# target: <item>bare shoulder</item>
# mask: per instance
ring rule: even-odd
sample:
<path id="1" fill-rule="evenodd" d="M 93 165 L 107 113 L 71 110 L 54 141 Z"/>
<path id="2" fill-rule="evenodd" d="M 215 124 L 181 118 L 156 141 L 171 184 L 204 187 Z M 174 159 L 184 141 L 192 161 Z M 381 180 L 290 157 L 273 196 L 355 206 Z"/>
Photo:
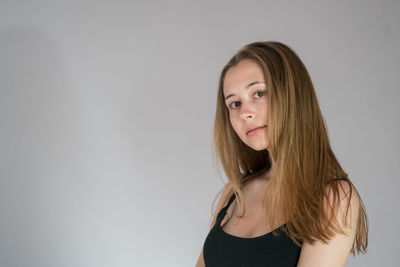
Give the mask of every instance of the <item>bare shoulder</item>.
<path id="1" fill-rule="evenodd" d="M 227 182 L 222 189 L 221 198 L 220 200 L 224 201 L 228 201 L 229 198 L 233 192 L 233 187 L 230 182 Z"/>
<path id="2" fill-rule="evenodd" d="M 352 184 L 346 181 L 336 181 L 327 185 L 327 192 L 325 202 L 324 200 L 325 211 L 329 218 L 332 214 L 332 207 L 336 209 L 335 216 L 340 228 L 343 230 L 343 233 L 335 233 L 333 237 L 327 242 L 323 242 L 319 240 L 313 243 L 304 242 L 302 247 L 299 261 L 297 266 L 301 267 L 305 266 L 310 267 L 325 266 L 329 267 L 338 266 L 344 266 L 348 256 L 353 246 L 357 229 L 357 223 L 360 205 L 360 199 L 357 191 Z"/>
<path id="3" fill-rule="evenodd" d="M 353 185 L 347 181 L 342 180 L 334 181 L 337 186 L 337 192 L 335 195 L 335 187 L 333 183 L 330 183 L 327 187 L 327 195 L 330 203 L 325 203 L 325 205 L 330 205 L 330 206 L 334 205 L 338 212 L 337 215 L 338 219 L 350 219 L 350 221 L 354 221 L 354 217 L 358 215 L 360 204 L 360 198 L 357 191 Z"/>
<path id="4" fill-rule="evenodd" d="M 228 182 L 227 182 L 222 189 L 221 189 L 216 198 L 218 198 L 219 194 L 220 196 L 216 205 L 216 207 L 213 213 L 212 224 L 211 222 L 210 229 L 214 226 L 216 219 L 217 216 L 219 212 L 227 203 L 229 199 L 233 192 L 233 186 Z M 213 201 L 215 202 L 216 199 Z"/>

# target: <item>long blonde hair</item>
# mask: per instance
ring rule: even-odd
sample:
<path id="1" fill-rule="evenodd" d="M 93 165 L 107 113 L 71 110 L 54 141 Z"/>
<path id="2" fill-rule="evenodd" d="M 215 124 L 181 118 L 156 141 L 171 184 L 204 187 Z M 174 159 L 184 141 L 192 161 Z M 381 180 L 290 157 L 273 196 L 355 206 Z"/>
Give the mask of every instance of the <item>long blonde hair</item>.
<path id="1" fill-rule="evenodd" d="M 244 207 L 242 217 L 245 211 L 242 188 L 244 184 L 261 173 L 271 169 L 271 156 L 277 164 L 266 190 L 264 200 L 264 206 L 271 225 L 278 225 L 279 218 L 284 218 L 288 236 L 299 246 L 305 241 L 312 243 L 317 239 L 326 242 L 336 233 L 344 233 L 335 218 L 336 211 L 335 207 L 339 202 L 339 183 L 331 182 L 334 178 L 343 178 L 355 189 L 349 178 L 340 165 L 331 148 L 326 128 L 310 76 L 303 63 L 293 50 L 280 42 L 256 42 L 246 45 L 233 56 L 222 70 L 219 81 L 213 139 L 214 154 L 222 166 L 235 194 L 238 205 Z M 257 151 L 252 149 L 242 142 L 230 124 L 229 113 L 224 101 L 223 86 L 225 76 L 228 70 L 244 59 L 249 59 L 257 63 L 263 71 L 269 96 L 269 124 L 268 130 L 270 146 L 269 150 Z M 355 256 L 355 251 L 365 253 L 368 242 L 368 223 L 364 205 L 360 200 L 356 237 L 351 251 Z M 327 216 L 324 210 L 323 200 L 328 197 L 326 188 L 327 184 L 331 186 L 334 204 L 329 207 L 331 216 Z M 352 189 L 348 198 L 347 214 L 350 204 Z"/>

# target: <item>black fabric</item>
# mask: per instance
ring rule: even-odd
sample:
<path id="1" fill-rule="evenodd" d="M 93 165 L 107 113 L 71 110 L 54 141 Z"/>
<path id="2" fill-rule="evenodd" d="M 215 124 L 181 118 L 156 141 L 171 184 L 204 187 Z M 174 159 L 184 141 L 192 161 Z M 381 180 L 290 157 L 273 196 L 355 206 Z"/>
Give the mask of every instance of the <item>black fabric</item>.
<path id="1" fill-rule="evenodd" d="M 243 238 L 231 235 L 225 232 L 221 227 L 221 223 L 225 216 L 227 210 L 236 196 L 233 194 L 225 207 L 221 210 L 217 216 L 216 223 L 210 231 L 205 240 L 203 248 L 203 256 L 206 267 L 222 267 L 226 266 L 233 267 L 289 267 L 296 266 L 299 259 L 301 248 L 294 243 L 286 234 L 284 230 L 285 224 L 277 229 L 278 236 L 274 236 L 272 232 L 253 238 Z M 345 178 L 337 178 L 334 180 L 345 180 Z"/>

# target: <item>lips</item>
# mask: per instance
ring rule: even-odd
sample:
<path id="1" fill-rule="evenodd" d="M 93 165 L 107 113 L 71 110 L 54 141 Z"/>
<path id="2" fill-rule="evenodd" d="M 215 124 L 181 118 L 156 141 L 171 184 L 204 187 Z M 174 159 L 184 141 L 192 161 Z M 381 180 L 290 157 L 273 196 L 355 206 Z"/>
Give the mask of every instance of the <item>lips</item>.
<path id="1" fill-rule="evenodd" d="M 258 129 L 264 128 L 267 126 L 265 125 L 263 126 L 252 126 L 247 129 L 247 133 L 245 134 L 249 135 L 249 133 L 250 133 L 257 130 Z"/>

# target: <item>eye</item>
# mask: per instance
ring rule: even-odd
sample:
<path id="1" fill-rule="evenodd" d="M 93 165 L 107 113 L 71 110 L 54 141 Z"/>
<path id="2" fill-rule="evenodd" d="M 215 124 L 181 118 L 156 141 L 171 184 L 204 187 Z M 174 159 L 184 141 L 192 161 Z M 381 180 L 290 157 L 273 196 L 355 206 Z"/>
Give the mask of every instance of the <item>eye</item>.
<path id="1" fill-rule="evenodd" d="M 258 98 L 260 98 L 264 96 L 266 92 L 266 90 L 264 91 L 258 91 L 254 94 L 258 96 Z"/>
<path id="2" fill-rule="evenodd" d="M 235 101 L 231 103 L 230 102 L 229 107 L 232 109 L 236 109 L 240 104 L 240 102 L 236 101 Z"/>

